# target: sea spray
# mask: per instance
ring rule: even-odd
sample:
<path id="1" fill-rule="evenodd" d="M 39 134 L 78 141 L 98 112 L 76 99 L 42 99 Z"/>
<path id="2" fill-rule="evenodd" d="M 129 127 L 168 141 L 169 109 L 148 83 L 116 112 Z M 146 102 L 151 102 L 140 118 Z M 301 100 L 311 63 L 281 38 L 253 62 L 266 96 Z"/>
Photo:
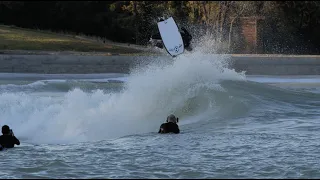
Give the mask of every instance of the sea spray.
<path id="1" fill-rule="evenodd" d="M 219 105 L 215 100 L 218 96 L 230 99 L 226 90 L 220 85 L 221 81 L 230 80 L 245 80 L 244 73 L 238 73 L 233 70 L 228 68 L 228 60 L 227 56 L 210 54 L 202 48 L 195 48 L 194 52 L 188 52 L 168 61 L 163 61 L 159 58 L 146 66 L 133 69 L 130 74 L 121 91 L 107 93 L 102 89 L 98 89 L 92 92 L 85 92 L 79 88 L 75 88 L 61 95 L 61 98 L 56 98 L 45 96 L 32 96 L 31 94 L 19 93 L 3 93 L 0 97 L 0 103 L 2 118 L 1 123 L 8 124 L 14 129 L 16 134 L 30 142 L 35 143 L 73 143 L 81 141 L 92 141 L 116 138 L 128 135 L 153 132 L 157 132 L 159 125 L 164 122 L 167 115 L 173 113 L 180 117 L 180 124 L 182 125 L 210 118 L 219 110 Z"/>

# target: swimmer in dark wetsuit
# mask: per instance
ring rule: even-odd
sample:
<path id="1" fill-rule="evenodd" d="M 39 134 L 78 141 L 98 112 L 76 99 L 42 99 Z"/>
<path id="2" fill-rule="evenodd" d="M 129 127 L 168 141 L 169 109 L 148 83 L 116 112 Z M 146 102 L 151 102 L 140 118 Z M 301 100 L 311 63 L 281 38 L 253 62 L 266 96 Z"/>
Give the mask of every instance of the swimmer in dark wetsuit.
<path id="1" fill-rule="evenodd" d="M 13 148 L 15 144 L 16 145 L 20 145 L 20 141 L 14 136 L 13 131 L 8 127 L 10 126 L 4 125 L 2 128 L 2 134 L 4 134 L 0 136 L 0 149 L 7 148 Z"/>
<path id="2" fill-rule="evenodd" d="M 172 113 L 171 115 L 167 117 L 167 121 L 161 125 L 159 131 L 157 132 L 162 134 L 166 133 L 174 133 L 176 134 L 180 133 L 179 126 L 177 125 L 179 118 L 176 118 Z"/>

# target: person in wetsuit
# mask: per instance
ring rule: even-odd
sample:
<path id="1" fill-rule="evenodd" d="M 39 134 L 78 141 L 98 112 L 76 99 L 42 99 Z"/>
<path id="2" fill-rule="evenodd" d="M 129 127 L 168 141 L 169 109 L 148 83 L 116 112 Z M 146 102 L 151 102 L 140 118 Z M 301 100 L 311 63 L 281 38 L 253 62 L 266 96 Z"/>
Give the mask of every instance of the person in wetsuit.
<path id="1" fill-rule="evenodd" d="M 161 124 L 160 128 L 158 132 L 159 133 L 163 134 L 166 133 L 173 133 L 177 134 L 180 133 L 179 126 L 177 125 L 179 118 L 177 118 L 172 114 L 167 117 L 166 123 Z"/>
<path id="2" fill-rule="evenodd" d="M 8 127 L 10 126 L 4 125 L 2 128 L 2 134 L 4 134 L 0 136 L 0 151 L 3 148 L 13 148 L 15 144 L 16 145 L 20 145 L 20 141 L 14 136 L 13 131 Z"/>
<path id="3" fill-rule="evenodd" d="M 192 49 L 190 45 L 192 38 L 191 34 L 183 27 L 181 27 L 182 32 L 181 30 L 180 33 L 183 40 L 184 46 L 186 50 L 191 51 Z"/>
<path id="4" fill-rule="evenodd" d="M 193 50 L 192 49 L 190 45 L 191 43 L 192 37 L 190 33 L 185 29 L 187 28 L 181 27 L 179 31 L 181 35 L 184 45 L 184 48 L 189 51 Z M 160 33 L 160 32 L 157 33 L 151 36 L 151 39 L 156 40 L 161 40 L 162 42 L 162 39 Z M 159 48 L 163 48 L 163 44 L 161 43 L 156 43 L 155 46 L 157 46 Z M 164 19 L 160 19 L 160 23 L 162 21 L 164 21 Z"/>

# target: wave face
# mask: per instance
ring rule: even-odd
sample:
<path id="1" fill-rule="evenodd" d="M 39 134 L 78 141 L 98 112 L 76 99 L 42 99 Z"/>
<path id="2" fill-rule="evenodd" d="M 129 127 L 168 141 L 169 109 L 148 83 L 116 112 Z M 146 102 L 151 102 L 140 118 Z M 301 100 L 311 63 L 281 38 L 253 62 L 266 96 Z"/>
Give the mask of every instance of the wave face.
<path id="1" fill-rule="evenodd" d="M 217 110 L 216 102 L 221 94 L 225 94 L 226 90 L 219 83 L 226 80 L 243 81 L 245 76 L 227 68 L 225 63 L 226 59 L 218 56 L 213 57 L 199 53 L 181 55 L 174 61 L 165 64 L 160 59 L 142 68 L 133 70 L 126 81 L 119 83 L 108 80 L 104 83 L 91 81 L 71 80 L 42 80 L 27 84 L 20 83 L 1 85 L 0 106 L 3 123 L 9 124 L 19 135 L 33 142 L 44 142 L 49 143 L 85 141 L 113 138 L 138 133 L 154 132 L 164 120 L 168 114 L 173 113 L 181 118 L 181 124 L 188 123 L 188 120 L 200 120 Z"/>
<path id="2" fill-rule="evenodd" d="M 285 113 L 289 116 L 291 111 L 300 112 L 312 111 L 312 107 L 319 103 L 313 99 L 319 98 L 319 94 L 311 92 L 302 92 L 270 86 L 266 84 L 249 81 L 244 72 L 239 73 L 228 67 L 229 57 L 220 55 L 209 55 L 210 49 L 196 49 L 192 53 L 187 52 L 171 61 L 164 61 L 160 58 L 154 60 L 146 66 L 135 69 L 126 77 L 84 80 L 85 79 L 23 81 L 2 81 L 0 88 L 0 102 L 1 124 L 8 124 L 21 139 L 33 143 L 74 143 L 82 141 L 95 141 L 116 138 L 130 135 L 157 132 L 160 124 L 164 122 L 167 116 L 172 113 L 179 117 L 181 127 L 194 127 L 189 130 L 195 132 L 197 128 L 208 129 L 215 123 L 244 117 L 249 118 L 261 118 L 264 114 L 267 118 L 270 114 Z M 201 47 L 210 47 L 207 43 Z M 313 115 L 318 116 L 319 112 Z"/>

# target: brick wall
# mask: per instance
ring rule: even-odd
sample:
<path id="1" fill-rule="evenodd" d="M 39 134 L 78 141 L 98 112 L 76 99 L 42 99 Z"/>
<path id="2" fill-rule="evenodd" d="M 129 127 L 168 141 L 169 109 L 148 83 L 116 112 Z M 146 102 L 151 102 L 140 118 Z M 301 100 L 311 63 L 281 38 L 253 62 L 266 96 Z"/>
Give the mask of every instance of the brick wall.
<path id="1" fill-rule="evenodd" d="M 259 53 L 258 50 L 259 49 L 260 50 L 261 48 L 257 46 L 261 43 L 258 42 L 258 37 L 260 33 L 258 27 L 257 29 L 258 24 L 256 24 L 262 22 L 258 20 L 260 20 L 264 18 L 262 17 L 241 17 L 240 20 L 240 24 L 241 28 L 240 32 L 243 37 L 244 42 L 243 43 L 244 46 L 242 47 L 241 51 L 242 53 L 253 54 Z"/>

